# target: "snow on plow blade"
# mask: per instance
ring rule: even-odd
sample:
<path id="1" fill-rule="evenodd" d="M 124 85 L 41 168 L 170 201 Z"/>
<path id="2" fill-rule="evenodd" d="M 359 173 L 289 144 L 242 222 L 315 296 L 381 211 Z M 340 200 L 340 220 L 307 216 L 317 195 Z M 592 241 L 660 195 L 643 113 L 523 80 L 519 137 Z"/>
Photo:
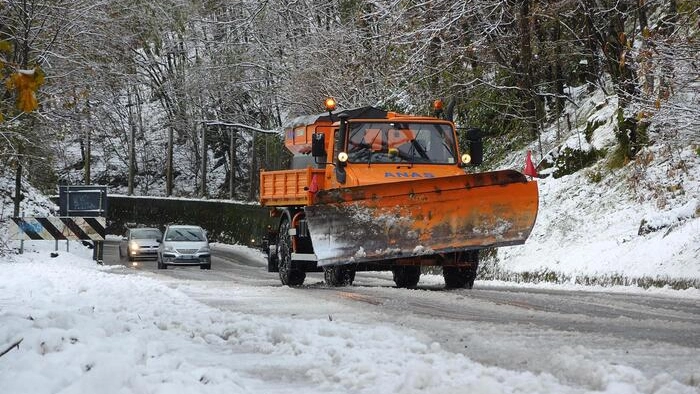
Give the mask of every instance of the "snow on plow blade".
<path id="1" fill-rule="evenodd" d="M 377 184 L 318 191 L 313 205 L 305 207 L 308 226 L 319 265 L 345 264 L 460 251 L 491 246 L 523 244 L 532 230 L 538 211 L 538 191 L 536 182 L 528 180 L 518 171 L 505 170 L 493 172 L 404 181 L 386 184 Z"/>

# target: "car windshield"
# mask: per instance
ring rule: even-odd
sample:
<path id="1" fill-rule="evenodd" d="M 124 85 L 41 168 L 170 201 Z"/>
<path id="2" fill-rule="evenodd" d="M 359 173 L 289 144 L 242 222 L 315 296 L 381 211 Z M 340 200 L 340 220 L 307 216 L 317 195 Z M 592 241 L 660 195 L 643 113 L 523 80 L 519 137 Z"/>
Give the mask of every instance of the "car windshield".
<path id="1" fill-rule="evenodd" d="M 433 123 L 380 122 L 372 123 L 349 123 L 348 154 L 348 161 L 358 163 L 407 163 L 454 164 L 456 160 L 456 153 L 454 135 L 449 124 Z"/>
<path id="2" fill-rule="evenodd" d="M 202 230 L 198 228 L 172 228 L 167 231 L 165 239 L 167 241 L 206 241 Z"/>
<path id="3" fill-rule="evenodd" d="M 158 239 L 162 236 L 161 235 L 160 231 L 156 229 L 133 229 L 135 230 L 131 230 L 131 238 L 134 239 Z"/>

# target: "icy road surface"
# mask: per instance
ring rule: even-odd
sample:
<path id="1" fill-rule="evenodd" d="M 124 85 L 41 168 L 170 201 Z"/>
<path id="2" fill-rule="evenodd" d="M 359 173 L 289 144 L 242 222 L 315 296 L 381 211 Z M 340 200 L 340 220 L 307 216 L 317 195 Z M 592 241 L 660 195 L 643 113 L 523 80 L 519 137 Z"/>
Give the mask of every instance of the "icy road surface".
<path id="1" fill-rule="evenodd" d="M 214 308 L 268 316 L 285 316 L 302 319 L 325 319 L 370 327 L 389 325 L 416 335 L 427 343 L 438 343 L 441 349 L 465 356 L 483 365 L 536 374 L 551 374 L 562 384 L 586 391 L 606 391 L 619 374 L 638 382 L 638 392 L 664 392 L 672 387 L 665 379 L 688 385 L 689 392 L 700 392 L 700 302 L 697 296 L 685 296 L 680 291 L 677 297 L 631 289 L 614 292 L 581 290 L 577 287 L 554 286 L 550 289 L 530 286 L 511 286 L 492 282 L 476 283 L 473 290 L 443 290 L 442 277 L 423 275 L 417 290 L 395 288 L 390 273 L 358 273 L 353 287 L 329 288 L 323 285 L 322 273 L 309 273 L 302 288 L 281 287 L 276 273 L 267 273 L 262 257 L 240 249 L 218 246 L 210 272 L 192 268 L 171 268 L 166 271 L 155 270 L 155 264 L 145 263 L 140 269 L 157 273 L 159 278 Z"/>
<path id="2" fill-rule="evenodd" d="M 238 393 L 370 394 L 525 393 L 696 394 L 700 392 L 699 291 L 645 290 L 613 287 L 602 291 L 581 287 L 509 286 L 492 282 L 478 283 L 474 290 L 444 291 L 441 277 L 425 275 L 416 290 L 396 289 L 386 273 L 359 273 L 354 287 L 325 288 L 318 273 L 308 277 L 306 286 L 298 288 L 281 287 L 275 274 L 267 273 L 261 253 L 247 248 L 217 245 L 211 270 L 188 267 L 157 270 L 153 261 L 130 268 L 120 263 L 113 244 L 105 254 L 105 267 L 76 254 L 61 252 L 55 259 L 42 252 L 0 256 L 0 394 Z"/>

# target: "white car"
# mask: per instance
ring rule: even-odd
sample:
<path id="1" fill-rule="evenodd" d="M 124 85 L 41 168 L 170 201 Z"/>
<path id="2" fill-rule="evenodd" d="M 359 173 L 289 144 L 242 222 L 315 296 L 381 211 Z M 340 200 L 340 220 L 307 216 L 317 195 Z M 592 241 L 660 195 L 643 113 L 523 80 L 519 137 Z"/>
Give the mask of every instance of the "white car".
<path id="1" fill-rule="evenodd" d="M 172 225 L 165 228 L 162 239 L 159 240 L 159 246 L 157 254 L 157 265 L 158 269 L 167 269 L 167 266 L 198 266 L 202 269 L 211 269 L 211 250 L 206 236 L 206 232 L 199 226 L 184 225 Z"/>
<path id="2" fill-rule="evenodd" d="M 134 261 L 138 259 L 144 259 L 148 258 L 152 259 L 156 259 L 159 246 L 158 240 L 162 237 L 162 233 L 156 228 L 145 228 L 129 228 L 119 245 L 119 249 L 120 257 L 127 256 L 129 261 Z"/>

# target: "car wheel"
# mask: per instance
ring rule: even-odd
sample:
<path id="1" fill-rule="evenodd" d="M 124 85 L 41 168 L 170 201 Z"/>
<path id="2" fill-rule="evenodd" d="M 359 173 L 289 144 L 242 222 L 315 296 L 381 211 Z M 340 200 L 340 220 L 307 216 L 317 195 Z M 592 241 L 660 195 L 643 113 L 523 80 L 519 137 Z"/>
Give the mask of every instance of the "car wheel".
<path id="1" fill-rule="evenodd" d="M 205 270 L 210 270 L 211 268 L 211 263 L 207 263 L 209 264 L 204 264 L 200 265 L 200 269 Z"/>

